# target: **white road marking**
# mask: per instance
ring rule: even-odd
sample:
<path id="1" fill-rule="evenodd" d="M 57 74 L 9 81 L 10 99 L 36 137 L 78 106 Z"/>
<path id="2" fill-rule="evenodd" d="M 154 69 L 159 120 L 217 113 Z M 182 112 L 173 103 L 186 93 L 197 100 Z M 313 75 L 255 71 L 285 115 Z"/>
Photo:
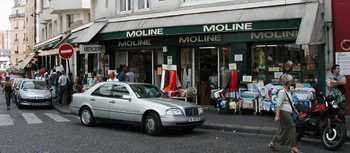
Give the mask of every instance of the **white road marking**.
<path id="1" fill-rule="evenodd" d="M 63 116 L 57 115 L 59 114 L 48 113 L 44 113 L 45 115 L 54 120 L 57 122 L 67 122 L 71 121 L 67 119 L 62 117 Z"/>
<path id="2" fill-rule="evenodd" d="M 28 124 L 39 124 L 43 122 L 34 114 L 32 113 L 23 113 L 22 115 Z"/>
<path id="3" fill-rule="evenodd" d="M 10 126 L 14 125 L 14 123 L 11 117 L 9 116 L 11 115 L 5 114 L 0 114 L 0 126 Z"/>

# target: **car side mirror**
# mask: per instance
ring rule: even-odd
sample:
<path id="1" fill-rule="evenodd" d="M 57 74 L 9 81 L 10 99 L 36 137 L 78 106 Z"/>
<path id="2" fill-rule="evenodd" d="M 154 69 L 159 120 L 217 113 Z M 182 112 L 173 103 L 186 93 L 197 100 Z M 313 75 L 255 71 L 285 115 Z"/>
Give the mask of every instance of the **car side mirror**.
<path id="1" fill-rule="evenodd" d="M 122 95 L 122 99 L 129 100 L 130 101 L 131 100 L 131 96 L 129 95 Z"/>

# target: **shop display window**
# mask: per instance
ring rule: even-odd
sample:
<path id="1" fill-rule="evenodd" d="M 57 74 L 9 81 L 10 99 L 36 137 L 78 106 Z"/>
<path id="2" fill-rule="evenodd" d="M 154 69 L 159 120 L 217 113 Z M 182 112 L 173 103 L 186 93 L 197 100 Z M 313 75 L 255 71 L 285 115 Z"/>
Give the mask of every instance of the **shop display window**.
<path id="1" fill-rule="evenodd" d="M 301 83 L 311 81 L 316 77 L 316 56 L 317 58 L 316 50 L 312 50 L 308 48 L 305 48 L 300 45 L 292 44 L 256 44 L 252 46 L 251 56 L 252 58 L 252 71 L 253 79 L 257 81 L 263 80 L 266 83 L 274 82 L 278 81 L 279 76 L 284 73 L 288 73 L 294 76 L 296 82 L 300 82 Z"/>

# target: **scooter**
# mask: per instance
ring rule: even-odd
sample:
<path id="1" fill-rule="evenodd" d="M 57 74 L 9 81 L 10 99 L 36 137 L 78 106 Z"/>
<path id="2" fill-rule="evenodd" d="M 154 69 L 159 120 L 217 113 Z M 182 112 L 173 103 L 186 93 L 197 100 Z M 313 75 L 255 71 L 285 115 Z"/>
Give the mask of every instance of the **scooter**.
<path id="1" fill-rule="evenodd" d="M 345 116 L 343 111 L 336 102 L 336 98 L 332 96 L 328 96 L 326 97 L 321 94 L 317 96 L 315 103 L 309 111 L 305 112 L 299 112 L 299 116 L 296 120 L 297 140 L 301 140 L 302 137 L 307 136 L 315 137 L 320 139 L 324 147 L 329 150 L 336 150 L 344 144 L 347 134 L 346 135 Z"/>

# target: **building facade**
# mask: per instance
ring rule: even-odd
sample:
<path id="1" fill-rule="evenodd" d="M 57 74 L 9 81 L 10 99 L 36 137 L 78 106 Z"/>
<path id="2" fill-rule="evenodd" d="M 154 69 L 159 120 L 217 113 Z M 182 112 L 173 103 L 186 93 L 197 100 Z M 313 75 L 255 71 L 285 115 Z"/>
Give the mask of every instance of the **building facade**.
<path id="1" fill-rule="evenodd" d="M 37 4 L 36 0 L 28 0 L 26 1 L 25 10 L 25 33 L 24 37 L 26 46 L 26 54 L 28 55 L 33 52 L 33 46 L 35 45 L 36 41 L 36 14 L 37 14 L 36 10 Z"/>
<path id="2" fill-rule="evenodd" d="M 11 24 L 11 64 L 15 66 L 19 64 L 26 56 L 26 49 L 27 47 L 25 41 L 25 9 L 26 1 L 24 0 L 15 0 L 14 3 L 14 7 L 12 8 L 12 12 L 10 16 L 9 16 Z"/>
<path id="3" fill-rule="evenodd" d="M 10 34 L 11 36 L 10 31 L 0 31 L 0 72 L 5 72 L 8 67 L 9 69 L 10 63 Z"/>
<path id="4" fill-rule="evenodd" d="M 39 65 L 50 69 L 55 67 L 62 64 L 66 71 L 68 70 L 67 60 L 61 58 L 58 54 L 58 49 L 60 44 L 77 28 L 90 22 L 90 2 L 85 0 L 39 0 L 38 4 L 39 14 L 39 25 L 37 33 L 39 37 L 39 42 L 34 46 L 34 50 L 39 52 Z M 75 67 L 75 63 L 74 59 L 71 59 L 69 67 Z M 76 75 L 77 72 L 73 69 L 69 70 Z"/>
<path id="5" fill-rule="evenodd" d="M 262 0 L 179 0 L 106 0 L 102 1 L 91 0 L 91 15 L 95 22 L 92 26 L 83 30 L 76 39 L 94 31 L 98 31 L 94 37 L 88 41 L 71 41 L 83 44 L 102 44 L 105 48 L 105 52 L 100 54 L 92 54 L 91 57 L 102 57 L 108 60 L 100 60 L 89 57 L 89 65 L 103 65 L 104 74 L 108 70 L 117 70 L 120 65 L 127 65 L 131 71 L 135 72 L 136 81 L 150 83 L 161 86 L 161 76 L 159 72 L 164 64 L 176 65 L 179 78 L 183 88 L 193 87 L 197 90 L 198 96 L 197 103 L 205 105 L 210 104 L 208 92 L 213 89 L 225 88 L 230 80 L 230 66 L 235 67 L 239 72 L 241 81 L 246 76 L 257 82 L 270 83 L 278 80 L 278 76 L 285 72 L 285 61 L 293 61 L 293 70 L 290 71 L 300 84 L 305 82 L 312 81 L 316 78 L 320 87 L 315 88 L 324 90 L 325 75 L 326 67 L 323 32 L 323 20 L 322 15 L 324 11 L 323 1 L 315 0 L 287 0 L 283 1 L 275 0 L 270 1 Z M 89 69 L 88 72 L 96 72 L 95 69 Z M 100 61 L 107 61 L 107 66 Z"/>

